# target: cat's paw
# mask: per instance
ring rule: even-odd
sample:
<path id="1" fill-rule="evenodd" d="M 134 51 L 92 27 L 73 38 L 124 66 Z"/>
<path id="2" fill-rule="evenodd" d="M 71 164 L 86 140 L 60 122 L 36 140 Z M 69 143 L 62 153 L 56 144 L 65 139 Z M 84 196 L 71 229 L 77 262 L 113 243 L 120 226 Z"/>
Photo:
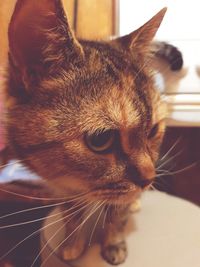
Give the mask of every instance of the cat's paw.
<path id="1" fill-rule="evenodd" d="M 63 246 L 60 250 L 61 258 L 65 261 L 69 261 L 74 260 L 80 257 L 82 254 L 84 250 L 84 248 L 85 242 L 83 240 L 79 240 L 79 241 L 74 244 L 75 245 L 69 246 L 70 245 L 66 246 Z"/>
<path id="2" fill-rule="evenodd" d="M 127 257 L 127 250 L 126 243 L 127 242 L 123 241 L 117 244 L 107 246 L 103 248 L 101 254 L 104 260 L 110 264 L 113 265 L 118 265 L 124 263 Z"/>

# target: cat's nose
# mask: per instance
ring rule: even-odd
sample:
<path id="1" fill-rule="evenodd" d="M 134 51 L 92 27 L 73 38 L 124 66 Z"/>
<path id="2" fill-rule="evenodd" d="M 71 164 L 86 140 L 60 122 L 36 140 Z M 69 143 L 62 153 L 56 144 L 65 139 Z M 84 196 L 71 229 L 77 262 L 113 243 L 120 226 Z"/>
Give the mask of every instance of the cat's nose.
<path id="1" fill-rule="evenodd" d="M 143 189 L 151 184 L 153 180 L 151 179 L 134 179 L 134 184 L 142 188 Z"/>
<path id="2" fill-rule="evenodd" d="M 156 175 L 154 165 L 149 155 L 148 154 L 141 151 L 142 152 L 138 151 L 134 158 L 130 159 L 126 170 L 130 181 L 131 179 L 133 183 L 143 189 L 148 186 L 152 183 Z"/>
<path id="3" fill-rule="evenodd" d="M 148 173 L 148 176 L 147 173 L 140 172 L 140 169 L 132 165 L 128 165 L 126 169 L 126 174 L 127 178 L 133 182 L 136 185 L 143 189 L 148 186 L 153 182 L 155 175 L 154 176 L 155 172 L 153 170 Z"/>

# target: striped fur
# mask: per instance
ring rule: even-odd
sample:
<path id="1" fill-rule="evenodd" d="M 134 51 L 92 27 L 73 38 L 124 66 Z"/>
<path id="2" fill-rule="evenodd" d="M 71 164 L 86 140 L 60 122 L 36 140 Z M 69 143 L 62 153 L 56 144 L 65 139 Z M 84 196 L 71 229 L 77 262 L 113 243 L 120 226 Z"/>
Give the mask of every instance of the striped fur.
<path id="1" fill-rule="evenodd" d="M 111 264 L 118 264 L 124 261 L 126 256 L 125 244 L 120 246 L 124 253 L 119 252 L 118 246 L 124 238 L 125 228 L 129 213 L 129 207 L 138 197 L 143 190 L 152 182 L 155 175 L 155 164 L 164 131 L 164 106 L 154 86 L 151 69 L 148 63 L 150 44 L 164 16 L 165 10 L 161 11 L 142 27 L 129 35 L 110 42 L 77 41 L 70 29 L 59 0 L 41 0 L 39 4 L 35 1 L 18 0 L 9 29 L 10 54 L 9 61 L 9 76 L 7 84 L 8 114 L 6 121 L 7 137 L 10 153 L 24 161 L 26 165 L 46 180 L 49 187 L 53 190 L 55 195 L 71 197 L 78 193 L 88 192 L 86 201 L 105 201 L 111 208 L 115 205 L 119 205 L 120 217 L 112 211 L 112 232 L 108 224 L 106 233 L 101 240 L 103 257 Z M 85 135 L 99 134 L 111 130 L 115 132 L 115 142 L 110 152 L 99 154 L 89 149 L 85 142 Z M 82 253 L 87 237 L 80 237 L 81 245 L 76 246 L 70 241 L 65 246 L 63 256 L 67 260 L 78 257 Z M 75 227 L 78 221 L 74 221 L 71 225 Z M 116 251 L 110 251 L 110 246 L 114 247 Z M 37 13 L 37 19 L 33 16 Z"/>

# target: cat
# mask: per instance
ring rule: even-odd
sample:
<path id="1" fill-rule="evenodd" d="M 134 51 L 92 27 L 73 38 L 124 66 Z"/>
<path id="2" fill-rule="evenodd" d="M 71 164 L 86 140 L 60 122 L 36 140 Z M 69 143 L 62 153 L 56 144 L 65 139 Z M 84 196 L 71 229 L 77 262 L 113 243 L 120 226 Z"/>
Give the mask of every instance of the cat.
<path id="1" fill-rule="evenodd" d="M 86 212 L 99 214 L 109 209 L 99 242 L 101 246 L 101 255 L 109 264 L 116 265 L 123 263 L 127 256 L 127 251 L 125 239 L 127 222 L 131 213 L 131 207 L 143 191 L 148 189 L 156 176 L 155 164 L 158 158 L 159 148 L 162 141 L 165 129 L 165 123 L 166 107 L 154 85 L 152 65 L 154 61 L 151 52 L 153 39 L 163 19 L 166 9 L 163 9 L 141 27 L 130 34 L 111 41 L 102 42 L 81 40 L 77 40 L 70 28 L 60 0 L 48 0 L 32 1 L 18 0 L 9 27 L 9 73 L 6 86 L 7 114 L 5 123 L 9 153 L 21 160 L 33 171 L 45 179 L 52 193 L 52 197 L 69 198 L 75 200 L 66 204 L 65 209 L 73 209 L 74 202 L 78 211 L 66 229 L 68 235 L 74 231 L 87 217 Z M 87 246 L 88 240 L 83 231 L 79 233 L 79 239 L 70 238 L 61 246 L 59 254 L 66 260 L 74 260 L 82 254 Z M 78 210 L 81 204 L 82 211 Z"/>

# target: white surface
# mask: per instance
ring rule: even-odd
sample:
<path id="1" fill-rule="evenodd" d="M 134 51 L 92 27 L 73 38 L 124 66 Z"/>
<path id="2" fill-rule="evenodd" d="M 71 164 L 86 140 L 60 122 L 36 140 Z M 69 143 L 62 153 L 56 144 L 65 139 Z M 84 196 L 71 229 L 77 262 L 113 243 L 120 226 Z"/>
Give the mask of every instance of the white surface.
<path id="1" fill-rule="evenodd" d="M 23 181 L 21 180 L 30 181 L 39 181 L 40 179 L 37 174 L 34 173 L 29 170 L 24 165 L 20 163 L 20 160 L 12 160 L 7 164 L 6 164 L 4 168 L 0 171 L 0 184 L 2 183 L 11 182 L 17 180 Z"/>
<path id="2" fill-rule="evenodd" d="M 137 226 L 137 230 L 129 236 L 128 241 L 129 256 L 128 257 L 127 262 L 119 266 L 124 267 L 200 267 L 200 209 L 193 204 L 184 200 L 170 196 L 164 193 L 151 191 L 144 194 L 142 198 L 142 210 L 133 216 Z M 101 258 L 99 254 L 99 247 L 97 246 L 91 248 L 85 256 L 77 263 L 72 266 L 85 267 L 110 267 Z M 43 267 L 64 267 L 68 266 L 60 261 L 54 254 L 46 263 Z M 48 247 L 43 254 L 43 258 L 46 258 L 51 250 Z M 55 231 L 47 233 L 50 237 Z"/>

